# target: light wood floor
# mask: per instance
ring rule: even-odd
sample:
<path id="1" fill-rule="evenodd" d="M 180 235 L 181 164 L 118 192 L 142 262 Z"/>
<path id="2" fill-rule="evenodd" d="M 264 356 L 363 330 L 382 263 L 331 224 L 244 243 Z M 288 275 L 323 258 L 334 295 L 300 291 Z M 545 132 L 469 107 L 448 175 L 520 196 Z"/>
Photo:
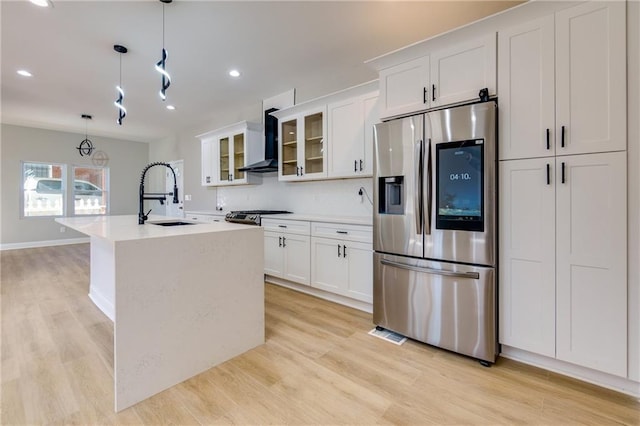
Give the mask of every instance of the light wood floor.
<path id="1" fill-rule="evenodd" d="M 410 341 L 399 347 L 366 334 L 372 328 L 371 315 L 272 285 L 266 285 L 266 344 L 208 371 L 117 414 L 113 413 L 113 324 L 88 300 L 89 245 L 66 246 L 1 252 L 2 351 L 0 424 L 235 424 L 593 424 L 640 424 L 640 403 L 630 397 L 504 359 L 491 368 L 481 367 L 477 361 Z"/>

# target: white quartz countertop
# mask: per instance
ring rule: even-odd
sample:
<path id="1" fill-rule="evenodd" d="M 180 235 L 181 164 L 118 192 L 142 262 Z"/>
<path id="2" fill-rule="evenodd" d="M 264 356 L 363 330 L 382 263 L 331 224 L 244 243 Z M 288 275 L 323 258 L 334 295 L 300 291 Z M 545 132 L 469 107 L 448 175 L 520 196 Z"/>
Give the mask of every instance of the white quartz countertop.
<path id="1" fill-rule="evenodd" d="M 193 222 L 186 219 L 153 215 L 149 216 L 149 220 L 143 225 L 138 225 L 138 215 L 122 215 L 120 216 L 78 217 L 66 218 L 57 218 L 56 222 L 89 236 L 102 238 L 112 241 L 120 241 L 200 234 L 204 233 L 238 231 L 255 232 L 262 229 L 258 227 L 225 222 L 197 223 L 181 226 L 162 226 L 153 224 L 148 222 L 178 220 L 186 222 Z"/>
<path id="2" fill-rule="evenodd" d="M 291 214 L 286 214 L 266 215 L 262 217 L 262 220 L 273 219 L 281 219 L 305 221 L 348 224 L 359 225 L 366 225 L 371 226 L 373 221 L 371 216 L 334 216 L 310 214 L 299 214 L 293 213 Z"/>

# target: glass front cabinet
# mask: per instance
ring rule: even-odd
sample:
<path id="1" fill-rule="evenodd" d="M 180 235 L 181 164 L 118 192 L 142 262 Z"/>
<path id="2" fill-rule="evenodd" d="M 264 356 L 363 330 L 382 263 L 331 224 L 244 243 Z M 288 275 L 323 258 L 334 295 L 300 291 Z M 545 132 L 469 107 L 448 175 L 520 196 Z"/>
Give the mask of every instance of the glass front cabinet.
<path id="1" fill-rule="evenodd" d="M 279 180 L 308 180 L 322 178 L 327 176 L 327 142 L 326 138 L 327 132 L 326 107 L 322 107 L 317 109 L 294 115 L 280 118 L 279 137 L 280 144 L 279 169 Z"/>
<path id="2" fill-rule="evenodd" d="M 203 145 L 202 182 L 203 186 L 219 186 L 249 184 L 259 183 L 260 177 L 240 170 L 246 166 L 261 160 L 263 156 L 262 125 L 248 122 L 242 122 L 197 136 Z"/>

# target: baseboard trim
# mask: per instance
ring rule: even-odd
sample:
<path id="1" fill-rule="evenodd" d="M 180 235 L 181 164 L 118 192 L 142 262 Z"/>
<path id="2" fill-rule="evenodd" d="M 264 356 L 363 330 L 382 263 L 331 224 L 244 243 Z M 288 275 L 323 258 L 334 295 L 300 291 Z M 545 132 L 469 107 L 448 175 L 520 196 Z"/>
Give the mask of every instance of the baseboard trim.
<path id="1" fill-rule="evenodd" d="M 573 364 L 508 346 L 502 345 L 500 356 L 567 376 L 609 389 L 629 395 L 640 399 L 640 383 L 626 378 L 616 376 Z"/>
<path id="2" fill-rule="evenodd" d="M 323 299 L 369 313 L 372 313 L 372 304 L 353 299 L 321 290 L 305 285 L 300 284 L 268 275 L 265 275 L 265 281 L 274 284 L 278 285 Z"/>
<path id="3" fill-rule="evenodd" d="M 87 243 L 91 240 L 89 237 L 85 237 L 81 238 L 65 239 L 55 240 L 35 241 L 18 243 L 14 243 L 0 244 L 0 251 L 9 250 L 32 248 L 55 246 L 77 244 L 83 243 Z"/>

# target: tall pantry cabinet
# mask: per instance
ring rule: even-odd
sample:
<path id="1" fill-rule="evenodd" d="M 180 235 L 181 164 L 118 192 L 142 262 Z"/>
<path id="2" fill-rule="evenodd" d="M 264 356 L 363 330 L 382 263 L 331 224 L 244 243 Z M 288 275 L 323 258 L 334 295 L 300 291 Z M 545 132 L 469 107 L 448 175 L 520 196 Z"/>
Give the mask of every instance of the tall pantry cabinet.
<path id="1" fill-rule="evenodd" d="M 500 95 L 500 290 L 499 295 L 501 344 L 623 377 L 627 375 L 626 115 L 626 42 L 624 1 L 582 4 L 501 32 L 498 39 L 498 88 Z"/>

